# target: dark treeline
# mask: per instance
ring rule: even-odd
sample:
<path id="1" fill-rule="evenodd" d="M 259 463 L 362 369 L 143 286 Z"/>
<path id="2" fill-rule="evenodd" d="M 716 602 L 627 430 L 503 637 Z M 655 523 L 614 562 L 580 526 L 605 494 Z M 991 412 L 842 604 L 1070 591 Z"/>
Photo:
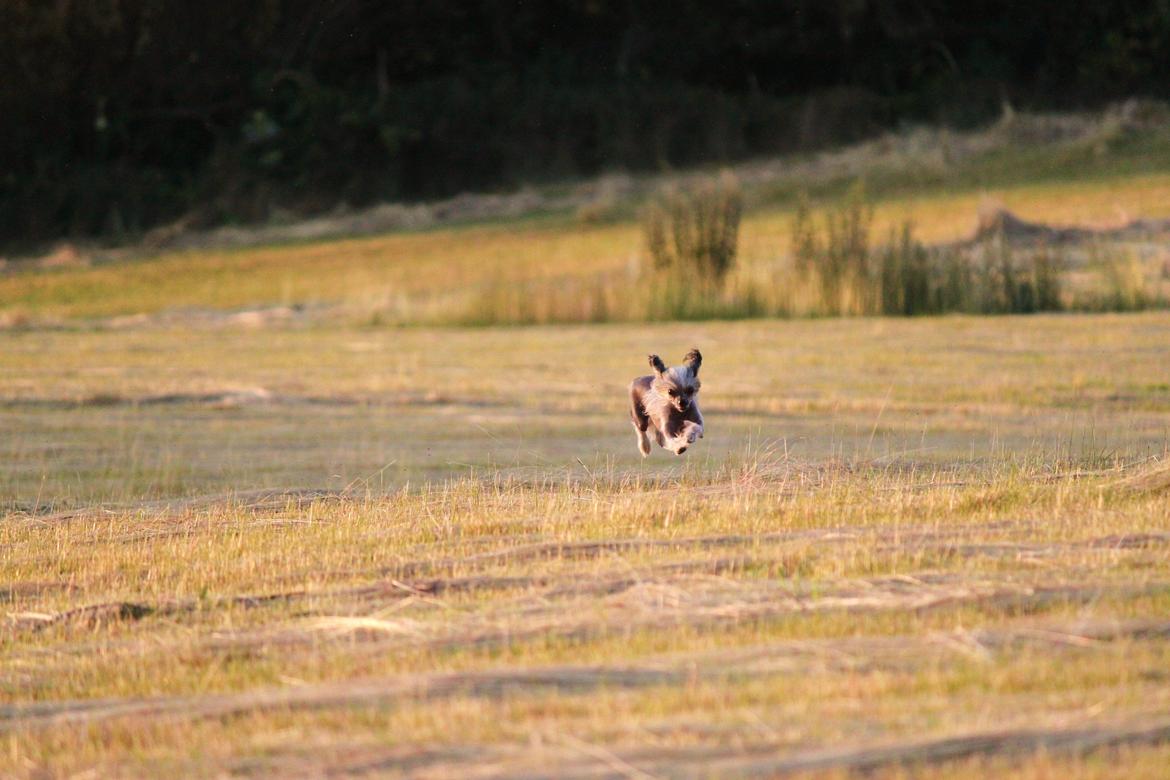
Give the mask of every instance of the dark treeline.
<path id="1" fill-rule="evenodd" d="M 650 4 L 629 0 L 402 0 L 200 0 L 4 0 L 0 10 L 0 241 L 31 242 L 61 235 L 127 235 L 185 215 L 197 223 L 265 218 L 276 205 L 300 213 L 376 200 L 426 198 L 619 169 L 641 170 L 810 148 L 854 140 L 906 120 L 972 124 L 996 114 L 1004 102 L 1031 109 L 1086 107 L 1133 94 L 1164 96 L 1170 89 L 1170 3 L 1165 0 L 683 0 Z"/>

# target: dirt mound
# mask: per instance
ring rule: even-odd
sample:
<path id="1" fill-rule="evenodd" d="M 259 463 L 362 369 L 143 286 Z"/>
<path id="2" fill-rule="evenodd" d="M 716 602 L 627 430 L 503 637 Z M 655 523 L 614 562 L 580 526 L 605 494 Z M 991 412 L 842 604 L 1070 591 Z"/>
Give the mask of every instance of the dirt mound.
<path id="1" fill-rule="evenodd" d="M 1035 241 L 1055 242 L 1082 240 L 1089 231 L 1076 228 L 1059 228 L 1024 220 L 1006 209 L 1000 208 L 992 210 L 981 210 L 973 241 L 982 241 L 1000 237 L 1012 241 Z"/>
<path id="2" fill-rule="evenodd" d="M 1014 245 L 1037 246 L 1077 245 L 1091 242 L 1147 240 L 1158 237 L 1170 237 L 1170 220 L 1135 219 L 1118 226 L 1097 229 L 1075 226 L 1059 226 L 1025 220 L 1004 207 L 993 206 L 980 209 L 976 229 L 972 237 L 952 244 L 957 248 L 965 248 L 979 245 L 992 240 L 1003 240 Z"/>
<path id="3" fill-rule="evenodd" d="M 1118 483 L 1118 487 L 1137 493 L 1153 494 L 1170 493 L 1170 462 L 1160 460 L 1126 477 Z"/>
<path id="4" fill-rule="evenodd" d="M 38 259 L 36 263 L 37 267 L 43 269 L 66 268 L 85 267 L 90 265 L 90 259 L 76 246 L 69 242 L 62 242 L 51 251 Z"/>

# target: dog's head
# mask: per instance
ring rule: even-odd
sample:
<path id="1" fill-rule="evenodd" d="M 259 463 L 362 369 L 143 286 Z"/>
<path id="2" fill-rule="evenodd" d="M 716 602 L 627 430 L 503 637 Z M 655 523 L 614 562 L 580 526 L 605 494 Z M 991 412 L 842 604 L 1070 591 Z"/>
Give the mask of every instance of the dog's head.
<path id="1" fill-rule="evenodd" d="M 651 388 L 679 412 L 686 412 L 694 402 L 701 385 L 697 375 L 703 358 L 697 349 L 693 349 L 685 355 L 683 365 L 667 368 L 658 355 L 649 355 L 649 361 L 655 373 Z"/>

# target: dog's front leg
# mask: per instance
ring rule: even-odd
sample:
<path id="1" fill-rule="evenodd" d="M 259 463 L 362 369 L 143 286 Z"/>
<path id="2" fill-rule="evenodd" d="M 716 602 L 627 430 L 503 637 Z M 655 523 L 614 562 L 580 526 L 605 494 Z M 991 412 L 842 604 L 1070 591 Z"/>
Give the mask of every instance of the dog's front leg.
<path id="1" fill-rule="evenodd" d="M 686 420 L 683 431 L 686 435 L 691 443 L 704 437 L 704 420 L 696 402 L 691 405 L 686 414 Z"/>
<path id="2" fill-rule="evenodd" d="M 680 455 L 684 453 L 688 447 L 700 438 L 702 434 L 701 426 L 689 421 L 686 421 L 675 436 L 670 439 L 668 449 L 672 450 L 676 455 Z"/>

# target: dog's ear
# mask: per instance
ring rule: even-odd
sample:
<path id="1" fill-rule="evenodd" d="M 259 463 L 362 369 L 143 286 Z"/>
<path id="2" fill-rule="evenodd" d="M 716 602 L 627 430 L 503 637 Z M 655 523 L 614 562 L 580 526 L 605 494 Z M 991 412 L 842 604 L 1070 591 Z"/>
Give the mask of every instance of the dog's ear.
<path id="1" fill-rule="evenodd" d="M 697 376 L 702 362 L 702 358 L 701 354 L 697 348 L 693 348 L 684 356 L 684 365 L 690 368 L 693 375 Z"/>
<path id="2" fill-rule="evenodd" d="M 649 356 L 649 363 L 658 375 L 660 376 L 666 372 L 666 367 L 660 357 L 654 353 Z"/>

